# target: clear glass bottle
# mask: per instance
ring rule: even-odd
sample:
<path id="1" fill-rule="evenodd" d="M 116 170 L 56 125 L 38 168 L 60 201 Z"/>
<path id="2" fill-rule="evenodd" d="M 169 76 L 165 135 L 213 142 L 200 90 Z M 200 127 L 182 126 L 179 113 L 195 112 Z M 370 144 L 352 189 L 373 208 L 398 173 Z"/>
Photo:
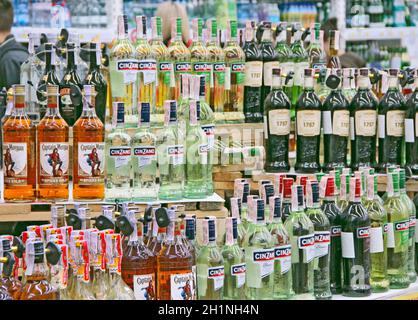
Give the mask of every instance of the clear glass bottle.
<path id="1" fill-rule="evenodd" d="M 288 218 L 291 214 L 292 208 L 292 186 L 294 182 L 293 178 L 284 178 L 283 181 L 282 203 L 282 207 L 281 210 L 282 212 L 281 217 L 284 224 Z"/>
<path id="2" fill-rule="evenodd" d="M 343 76 L 343 82 L 342 87 L 343 93 L 347 100 L 351 103 L 351 101 L 356 94 L 355 72 L 356 69 L 352 68 L 344 68 L 343 70 L 342 68 Z"/>
<path id="3" fill-rule="evenodd" d="M 93 231 L 90 233 L 89 252 L 89 257 L 91 273 L 91 283 L 92 291 L 96 300 L 109 300 L 110 293 L 110 289 L 109 276 L 106 267 L 106 257 L 105 246 L 103 245 L 103 241 L 106 236 L 106 232 Z"/>

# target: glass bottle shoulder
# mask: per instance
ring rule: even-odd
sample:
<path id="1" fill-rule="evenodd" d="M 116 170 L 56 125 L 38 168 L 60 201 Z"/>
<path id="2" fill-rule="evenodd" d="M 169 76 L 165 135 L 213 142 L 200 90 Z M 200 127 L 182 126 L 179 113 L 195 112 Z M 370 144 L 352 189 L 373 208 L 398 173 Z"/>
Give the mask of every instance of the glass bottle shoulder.
<path id="1" fill-rule="evenodd" d="M 397 89 L 390 88 L 381 100 L 378 107 L 379 111 L 379 114 L 385 114 L 387 111 L 392 110 L 405 110 L 405 102 L 404 98 Z"/>
<path id="2" fill-rule="evenodd" d="M 51 130 L 65 130 L 68 132 L 69 128 L 68 124 L 66 122 L 62 117 L 61 115 L 55 115 L 53 116 L 45 115 L 41 120 L 37 127 L 38 131 L 46 129 Z"/>
<path id="3" fill-rule="evenodd" d="M 190 50 L 186 47 L 182 41 L 175 41 L 168 47 L 168 51 L 171 59 L 173 59 L 173 61 L 188 61 L 191 59 L 191 55 Z"/>
<path id="4" fill-rule="evenodd" d="M 350 104 L 350 109 L 353 111 L 361 109 L 364 110 L 370 109 L 373 110 L 377 110 L 378 104 L 378 100 L 377 98 L 371 90 L 367 89 L 359 89 L 356 94 L 352 99 L 352 100 Z"/>
<path id="5" fill-rule="evenodd" d="M 112 132 L 108 134 L 106 138 L 106 142 L 110 145 L 115 146 L 130 146 L 131 142 L 131 136 L 125 132 L 121 129 L 115 128 L 117 129 L 112 130 Z"/>
<path id="6" fill-rule="evenodd" d="M 128 39 L 121 39 L 116 41 L 116 43 L 110 52 L 110 59 L 126 59 L 133 58 L 135 54 L 135 48 L 132 44 Z"/>
<path id="7" fill-rule="evenodd" d="M 139 40 L 135 45 L 135 53 L 136 59 L 140 60 L 151 59 L 155 59 L 155 56 L 150 45 L 149 45 L 148 41 L 144 40 Z"/>
<path id="8" fill-rule="evenodd" d="M 235 42 L 228 42 L 224 49 L 225 57 L 225 58 L 229 62 L 237 61 L 245 61 L 245 54 L 241 47 Z"/>
<path id="9" fill-rule="evenodd" d="M 331 111 L 336 110 L 348 110 L 349 104 L 349 103 L 347 99 L 344 95 L 341 89 L 337 90 L 332 90 L 326 99 L 323 104 L 323 110 L 327 110 Z"/>
<path id="10" fill-rule="evenodd" d="M 137 132 L 132 139 L 132 144 L 135 145 L 149 145 L 151 146 L 156 144 L 156 140 L 157 140 L 156 136 L 150 130 L 150 128 L 140 128 Z"/>
<path id="11" fill-rule="evenodd" d="M 290 238 L 288 233 L 283 223 L 279 222 L 274 222 L 273 220 L 273 222 L 269 224 L 268 229 L 272 236 L 274 244 L 277 245 L 286 245 L 290 243 Z"/>
<path id="12" fill-rule="evenodd" d="M 328 218 L 322 210 L 318 207 L 319 208 L 308 208 L 306 212 L 307 215 L 314 225 L 315 229 L 319 229 L 328 230 L 330 227 L 330 222 Z"/>
<path id="13" fill-rule="evenodd" d="M 161 61 L 166 60 L 169 58 L 169 52 L 167 48 L 161 40 L 151 40 L 150 45 L 151 49 L 154 54 L 157 61 Z"/>
<path id="14" fill-rule="evenodd" d="M 209 54 L 209 58 L 211 61 L 222 62 L 225 60 L 225 54 L 223 49 L 215 43 L 213 41 L 212 43 L 208 43 L 207 48 Z"/>
<path id="15" fill-rule="evenodd" d="M 295 212 L 291 212 L 290 216 L 286 219 L 285 226 L 286 230 L 290 233 L 290 232 L 295 233 L 293 232 L 299 233 L 299 231 L 305 230 L 311 233 L 313 233 L 314 229 L 314 226 L 312 222 L 309 218 L 304 211 L 299 211 Z"/>
<path id="16" fill-rule="evenodd" d="M 273 244 L 273 238 L 271 234 L 265 225 L 263 225 L 255 224 L 252 229 L 247 233 L 245 242 L 247 246 L 259 246 L 264 248 L 268 248 L 272 246 Z"/>
<path id="17" fill-rule="evenodd" d="M 296 109 L 303 110 L 313 110 L 317 109 L 320 110 L 322 109 L 322 105 L 321 101 L 313 89 L 305 89 L 299 98 L 296 104 Z"/>
<path id="18" fill-rule="evenodd" d="M 277 109 L 290 109 L 291 105 L 291 103 L 288 97 L 284 92 L 282 89 L 272 89 L 272 90 L 267 97 L 265 101 L 265 111 Z"/>
<path id="19" fill-rule="evenodd" d="M 375 221 L 380 221 L 384 223 L 387 221 L 387 214 L 385 208 L 382 206 L 380 202 L 375 199 L 371 200 L 365 200 L 364 202 L 364 206 L 367 211 L 372 222 Z"/>
<path id="20" fill-rule="evenodd" d="M 208 61 L 209 59 L 209 53 L 208 49 L 204 46 L 202 42 L 197 42 L 192 45 L 190 49 L 191 60 L 194 61 Z"/>
<path id="21" fill-rule="evenodd" d="M 75 131 L 80 130 L 96 130 L 101 131 L 99 130 L 104 130 L 104 126 L 100 119 L 96 115 L 94 116 L 81 116 L 76 122 L 73 127 L 74 132 Z"/>

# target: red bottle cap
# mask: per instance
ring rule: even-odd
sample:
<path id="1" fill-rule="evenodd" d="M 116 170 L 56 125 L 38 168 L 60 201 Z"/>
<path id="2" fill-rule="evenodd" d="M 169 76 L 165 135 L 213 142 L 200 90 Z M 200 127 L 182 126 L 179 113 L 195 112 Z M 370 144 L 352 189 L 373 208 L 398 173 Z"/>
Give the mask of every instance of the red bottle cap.
<path id="1" fill-rule="evenodd" d="M 361 180 L 360 178 L 356 178 L 355 183 L 355 197 L 357 198 L 361 198 Z"/>
<path id="2" fill-rule="evenodd" d="M 306 176 L 300 176 L 299 179 L 299 183 L 303 188 L 303 193 L 306 197 L 306 189 L 308 177 Z"/>
<path id="3" fill-rule="evenodd" d="M 327 180 L 326 188 L 325 192 L 325 196 L 327 197 L 331 197 L 335 196 L 335 181 L 334 177 L 329 176 Z"/>
<path id="4" fill-rule="evenodd" d="M 294 182 L 295 181 L 291 178 L 283 178 L 283 198 L 291 198 L 292 194 L 292 186 Z"/>

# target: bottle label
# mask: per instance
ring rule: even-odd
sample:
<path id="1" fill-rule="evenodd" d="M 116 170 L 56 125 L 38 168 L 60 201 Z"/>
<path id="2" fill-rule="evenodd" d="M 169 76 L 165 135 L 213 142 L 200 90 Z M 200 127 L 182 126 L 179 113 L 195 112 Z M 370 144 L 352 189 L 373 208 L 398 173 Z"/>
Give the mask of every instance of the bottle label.
<path id="1" fill-rule="evenodd" d="M 293 82 L 295 86 L 302 86 L 303 84 L 304 70 L 307 68 L 309 68 L 309 63 L 307 62 L 299 62 L 294 64 L 294 75 Z"/>
<path id="2" fill-rule="evenodd" d="M 297 112 L 297 135 L 311 137 L 320 135 L 321 123 L 321 112 L 316 110 L 305 110 Z"/>
<path id="3" fill-rule="evenodd" d="M 207 277 L 209 280 L 212 279 L 214 284 L 214 290 L 217 291 L 223 288 L 224 282 L 224 266 L 218 266 L 214 267 L 209 267 L 208 270 Z"/>
<path id="4" fill-rule="evenodd" d="M 78 145 L 78 167 L 79 185 L 90 185 L 103 184 L 104 180 L 104 166 L 105 168 L 104 154 L 105 144 L 103 143 L 80 142 Z"/>
<path id="5" fill-rule="evenodd" d="M 341 237 L 341 226 L 331 226 L 330 233 L 331 231 L 331 237 Z"/>
<path id="6" fill-rule="evenodd" d="M 159 74 L 164 85 L 170 85 L 171 81 L 171 74 L 173 71 L 173 64 L 170 62 L 160 62 L 158 65 L 158 74 Z"/>
<path id="7" fill-rule="evenodd" d="M 6 186 L 21 185 L 27 185 L 27 179 L 28 163 L 27 144 L 25 143 L 3 143 L 3 163 L 4 183 Z"/>
<path id="8" fill-rule="evenodd" d="M 333 134 L 339 136 L 347 137 L 349 136 L 350 124 L 350 120 L 349 111 L 347 110 L 338 110 L 334 112 L 333 117 L 333 123 L 332 130 Z"/>
<path id="9" fill-rule="evenodd" d="M 382 227 L 377 227 L 375 228 L 371 228 L 370 231 L 370 253 L 379 253 L 384 251 L 384 246 L 383 231 Z"/>
<path id="10" fill-rule="evenodd" d="M 200 158 L 200 163 L 204 165 L 206 165 L 208 161 L 208 145 L 206 144 L 202 144 L 198 146 L 198 151 Z M 192 159 L 191 162 L 192 164 L 195 159 Z"/>
<path id="11" fill-rule="evenodd" d="M 147 85 L 151 83 L 156 83 L 157 65 L 155 60 L 143 60 L 138 62 L 138 71 L 142 73 L 143 77 L 143 85 Z"/>
<path id="12" fill-rule="evenodd" d="M 330 232 L 326 231 L 318 231 L 316 232 L 315 233 L 315 257 L 318 258 L 325 256 L 329 253 L 329 247 L 331 238 L 330 236 Z"/>
<path id="13" fill-rule="evenodd" d="M 262 288 L 262 279 L 273 274 L 274 270 L 274 264 L 275 254 L 274 249 L 249 249 L 245 250 L 247 271 L 247 275 L 246 282 L 248 287 L 253 288 Z"/>
<path id="14" fill-rule="evenodd" d="M 131 157 L 131 148 L 129 147 L 118 147 L 116 148 L 110 148 L 109 150 L 109 154 L 110 158 L 114 159 L 115 165 L 115 169 L 117 169 L 121 167 L 126 166 L 130 163 Z"/>
<path id="15" fill-rule="evenodd" d="M 366 136 L 371 137 L 376 135 L 377 112 L 374 110 L 361 110 L 356 112 L 355 113 L 355 134 L 358 136 Z"/>
<path id="16" fill-rule="evenodd" d="M 168 146 L 167 149 L 167 153 L 169 160 L 169 164 L 176 165 L 180 165 L 184 164 L 184 146 L 182 145 L 175 145 L 173 146 Z"/>
<path id="17" fill-rule="evenodd" d="M 272 69 L 274 68 L 278 68 L 280 67 L 280 63 L 278 61 L 274 61 L 272 62 L 268 62 L 264 63 L 263 75 L 264 83 L 265 86 L 272 86 Z"/>
<path id="18" fill-rule="evenodd" d="M 391 110 L 393 111 L 388 111 L 386 116 L 387 134 L 389 136 L 399 137 L 403 137 L 404 135 L 404 129 L 405 111 L 397 110 Z"/>
<path id="19" fill-rule="evenodd" d="M 175 73 L 191 73 L 191 64 L 187 62 L 176 62 L 174 65 L 174 69 Z"/>
<path id="20" fill-rule="evenodd" d="M 214 148 L 215 140 L 215 126 L 212 124 L 208 124 L 210 125 L 205 125 L 201 126 L 202 130 L 205 132 L 208 142 L 208 149 L 209 151 L 213 149 Z"/>
<path id="21" fill-rule="evenodd" d="M 409 237 L 410 239 L 414 239 L 415 235 L 416 221 L 416 219 L 412 217 L 410 217 L 409 224 Z"/>
<path id="22" fill-rule="evenodd" d="M 315 238 L 314 234 L 309 234 L 309 235 L 298 237 L 298 249 L 303 251 L 303 263 L 308 263 L 312 261 L 315 257 L 316 255 L 315 242 Z"/>
<path id="23" fill-rule="evenodd" d="M 414 123 L 414 119 L 405 119 L 405 142 L 408 143 L 414 143 L 415 141 Z"/>
<path id="24" fill-rule="evenodd" d="M 75 116 L 76 117 L 75 113 L 76 109 L 72 102 L 71 97 L 71 88 L 77 86 L 72 85 L 68 85 L 60 88 L 60 105 L 61 109 L 60 109 L 62 116 L 66 119 L 71 119 L 76 122 Z"/>
<path id="25" fill-rule="evenodd" d="M 212 70 L 212 66 L 210 63 L 206 62 L 197 62 L 193 63 L 193 71 L 195 74 L 208 75 L 210 74 Z"/>
<path id="26" fill-rule="evenodd" d="M 234 63 L 232 64 L 231 65 L 231 79 L 233 75 L 234 77 L 235 75 L 235 80 L 234 82 L 232 78 L 231 80 L 231 84 L 235 84 L 237 85 L 244 84 L 245 78 L 245 64 L 243 63 Z"/>
<path id="27" fill-rule="evenodd" d="M 40 162 L 40 185 L 59 185 L 68 183 L 69 155 L 69 144 L 64 142 L 65 143 L 40 143 L 40 152 L 39 156 Z"/>
<path id="28" fill-rule="evenodd" d="M 341 237 L 342 257 L 345 258 L 355 258 L 354 239 L 354 234 L 351 232 L 341 232 Z"/>
<path id="29" fill-rule="evenodd" d="M 214 63 L 213 66 L 214 82 L 218 84 L 219 85 L 224 85 L 225 83 L 225 70 L 226 66 L 225 63 Z"/>
<path id="30" fill-rule="evenodd" d="M 260 87 L 262 86 L 263 76 L 263 63 L 260 61 L 251 61 L 246 63 L 245 68 L 245 86 L 250 87 Z"/>
<path id="31" fill-rule="evenodd" d="M 170 278 L 171 300 L 194 300 L 195 294 L 195 289 L 193 285 L 194 281 L 193 280 L 193 273 L 181 273 L 179 274 L 171 274 Z"/>
<path id="32" fill-rule="evenodd" d="M 275 260 L 279 261 L 281 275 L 285 274 L 290 271 L 291 267 L 291 245 L 283 245 L 285 246 L 280 246 L 275 248 Z"/>
<path id="33" fill-rule="evenodd" d="M 156 148 L 153 146 L 142 146 L 140 147 L 135 147 L 134 150 L 134 156 L 138 158 L 137 159 L 138 167 L 141 168 L 149 165 L 154 161 L 156 161 Z"/>
<path id="34" fill-rule="evenodd" d="M 273 135 L 286 135 L 290 134 L 290 125 L 291 127 L 290 118 L 290 110 L 286 109 L 278 109 L 274 110 L 270 110 L 268 116 L 270 134 Z"/>
<path id="35" fill-rule="evenodd" d="M 126 85 L 130 84 L 135 82 L 137 77 L 137 73 L 139 69 L 139 64 L 138 60 L 132 59 L 122 59 L 124 60 L 120 60 L 116 61 L 116 71 L 122 73 L 123 73 L 123 83 Z"/>
<path id="36" fill-rule="evenodd" d="M 236 288 L 240 288 L 244 286 L 246 277 L 246 264 L 244 263 L 244 264 L 231 265 L 231 274 L 236 280 L 234 281 L 236 285 Z"/>
<path id="37" fill-rule="evenodd" d="M 359 227 L 361 228 L 357 228 L 357 238 L 360 239 L 365 238 L 369 238 L 370 236 L 370 227 Z"/>
<path id="38" fill-rule="evenodd" d="M 389 248 L 393 248 L 395 253 L 403 252 L 408 250 L 409 234 L 409 218 L 408 220 L 398 221 L 392 223 L 388 223 L 387 246 Z"/>
<path id="39" fill-rule="evenodd" d="M 134 275 L 133 278 L 133 286 L 135 298 L 137 300 L 154 300 L 156 299 L 155 290 L 155 277 L 153 273 L 152 274 L 140 275 Z"/>

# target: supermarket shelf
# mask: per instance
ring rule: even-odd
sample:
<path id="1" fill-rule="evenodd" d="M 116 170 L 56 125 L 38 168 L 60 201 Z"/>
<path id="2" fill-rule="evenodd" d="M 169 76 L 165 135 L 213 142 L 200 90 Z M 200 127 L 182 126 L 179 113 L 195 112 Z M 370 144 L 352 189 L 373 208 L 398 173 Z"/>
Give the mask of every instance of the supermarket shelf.
<path id="1" fill-rule="evenodd" d="M 343 30 L 343 36 L 345 41 L 363 41 L 370 40 L 403 39 L 410 38 L 418 36 L 418 27 L 396 27 L 392 28 L 386 27 L 384 28 L 348 28 Z"/>
<path id="2" fill-rule="evenodd" d="M 389 292 L 379 293 L 374 293 L 368 297 L 356 298 L 351 297 L 347 297 L 340 295 L 334 295 L 332 300 L 418 300 L 418 282 L 413 283 L 410 287 L 406 289 L 392 290 L 387 291 Z"/>

